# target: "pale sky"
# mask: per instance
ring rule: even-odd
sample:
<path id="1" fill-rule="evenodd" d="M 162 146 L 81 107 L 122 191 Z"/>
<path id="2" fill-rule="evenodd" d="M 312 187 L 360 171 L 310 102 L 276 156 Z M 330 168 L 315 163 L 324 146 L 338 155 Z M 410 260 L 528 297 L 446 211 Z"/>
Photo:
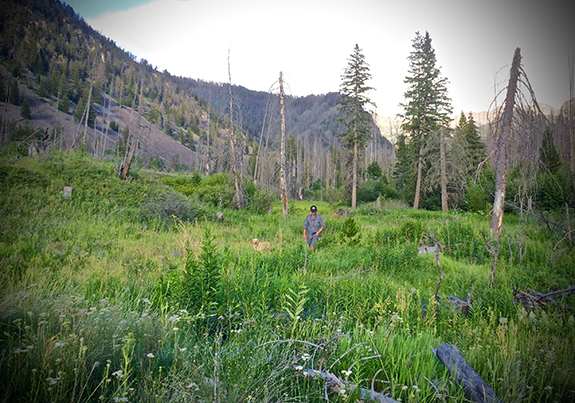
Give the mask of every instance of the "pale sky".
<path id="1" fill-rule="evenodd" d="M 362 50 L 373 78 L 367 84 L 374 88 L 369 97 L 376 103 L 378 115 L 392 117 L 401 112 L 406 86 L 403 81 L 408 72 L 408 58 L 416 32 L 429 32 L 442 75 L 450 81 L 448 88 L 455 114 L 488 110 L 496 90 L 505 87 L 515 47 L 521 48 L 522 63 L 539 102 L 558 108 L 569 98 L 569 56 L 575 53 L 575 7 L 562 0 L 487 0 L 483 1 L 425 0 L 283 0 L 64 0 L 93 27 L 122 48 L 147 61 L 161 71 L 165 69 L 173 75 L 224 83 L 228 82 L 228 48 L 230 52 L 232 83 L 253 90 L 268 91 L 283 71 L 289 95 L 300 96 L 338 92 L 342 73 L 356 42 Z"/>

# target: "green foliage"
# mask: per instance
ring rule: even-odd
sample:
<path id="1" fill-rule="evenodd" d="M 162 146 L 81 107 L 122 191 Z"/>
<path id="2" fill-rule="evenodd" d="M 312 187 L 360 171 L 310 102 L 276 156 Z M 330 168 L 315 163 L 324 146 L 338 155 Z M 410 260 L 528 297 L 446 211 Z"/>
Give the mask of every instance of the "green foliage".
<path id="1" fill-rule="evenodd" d="M 14 78 L 11 82 L 10 89 L 9 102 L 14 105 L 18 105 L 19 103 L 19 89 L 18 82 L 17 78 Z"/>
<path id="2" fill-rule="evenodd" d="M 552 175 L 556 173 L 561 167 L 561 162 L 560 157 L 555 147 L 553 138 L 553 134 L 550 128 L 546 128 L 544 132 L 542 142 L 539 153 L 540 155 L 540 160 L 544 168 L 548 173 Z"/>
<path id="3" fill-rule="evenodd" d="M 337 135 L 343 138 L 343 143 L 346 148 L 352 148 L 356 143 L 363 147 L 370 137 L 371 116 L 365 109 L 369 104 L 373 104 L 366 94 L 371 88 L 365 83 L 372 77 L 369 68 L 361 49 L 356 43 L 353 52 L 348 60 L 348 66 L 345 68 L 340 89 L 341 99 L 338 103 L 342 112 L 342 116 L 338 119 L 346 125 L 346 132 Z"/>
<path id="4" fill-rule="evenodd" d="M 117 122 L 112 120 L 109 123 L 109 128 L 114 131 L 117 132 L 119 132 L 119 126 Z"/>
<path id="5" fill-rule="evenodd" d="M 570 179 L 570 175 L 566 167 L 558 168 L 557 169 L 554 174 L 547 172 L 541 172 L 538 176 L 538 186 L 535 199 L 536 205 L 540 208 L 546 211 L 560 209 L 564 208 L 565 204 L 573 205 L 575 202 L 573 183 Z"/>
<path id="6" fill-rule="evenodd" d="M 406 137 L 403 132 L 399 134 L 396 145 L 396 163 L 393 175 L 396 189 L 401 200 L 408 202 L 412 202 L 415 189 L 415 177 L 414 164 L 415 158 L 412 154 L 411 151 L 406 142 Z"/>
<path id="7" fill-rule="evenodd" d="M 376 199 L 380 196 L 384 198 L 393 199 L 397 198 L 398 194 L 396 189 L 392 186 L 388 184 L 384 177 L 381 177 L 377 180 L 369 180 L 361 183 L 357 191 L 357 197 L 359 201 L 364 203 L 376 201 Z"/>
<path id="8" fill-rule="evenodd" d="M 178 193 L 170 193 L 166 195 L 160 195 L 153 197 L 148 197 L 148 199 L 141 207 L 141 212 L 140 216 L 142 221 L 147 224 L 153 224 L 163 228 L 169 228 L 173 223 L 173 216 L 184 222 L 192 222 L 197 219 L 202 218 L 206 215 L 206 210 L 197 200 L 193 202 L 189 200 L 189 198 Z"/>
<path id="9" fill-rule="evenodd" d="M 4 78 L 2 74 L 0 74 L 0 102 L 4 102 L 5 101 L 6 93 L 6 87 L 4 83 Z"/>
<path id="10" fill-rule="evenodd" d="M 67 94 L 64 94 L 58 105 L 58 110 L 67 114 L 69 113 L 70 105 L 70 103 L 69 98 Z"/>
<path id="11" fill-rule="evenodd" d="M 485 212 L 490 210 L 489 202 L 487 196 L 488 196 L 485 188 L 479 184 L 469 182 L 465 190 L 465 195 L 463 201 L 462 206 L 465 210 L 473 212 Z"/>
<path id="12" fill-rule="evenodd" d="M 423 37 L 416 31 L 416 36 L 413 40 L 413 49 L 408 59 L 410 63 L 409 74 L 404 81 L 408 84 L 408 89 L 404 95 L 407 100 L 407 104 L 402 104 L 405 111 L 402 116 L 404 120 L 402 129 L 411 134 L 413 140 L 417 142 L 417 148 L 419 148 L 420 142 L 425 140 L 427 134 L 438 129 L 442 125 L 446 125 L 450 122 L 451 107 L 446 87 L 447 79 L 440 76 L 440 71 L 436 64 L 435 51 L 431 45 L 431 39 L 428 32 Z"/>
<path id="13" fill-rule="evenodd" d="M 382 177 L 383 172 L 377 161 L 373 161 L 367 168 L 367 175 L 368 179 L 378 180 L 381 176 Z"/>
<path id="14" fill-rule="evenodd" d="M 190 311 L 195 310 L 206 313 L 215 309 L 218 303 L 217 299 L 219 292 L 219 285 L 221 276 L 220 259 L 216 249 L 215 240 L 207 228 L 204 234 L 200 255 L 196 257 L 192 251 L 188 250 L 184 276 L 184 299 L 183 306 Z"/>
<path id="15" fill-rule="evenodd" d="M 460 147 L 462 151 L 462 155 L 458 155 L 458 159 L 466 165 L 465 174 L 471 177 L 475 174 L 479 164 L 486 158 L 486 147 L 479 135 L 479 130 L 475 122 L 473 117 L 470 112 L 468 119 L 462 112 L 458 123 L 455 129 L 455 133 L 454 137 L 456 142 Z"/>
<path id="16" fill-rule="evenodd" d="M 351 215 L 346 218 L 341 227 L 339 231 L 340 242 L 350 245 L 357 245 L 361 240 L 362 236 L 360 227 Z"/>
<path id="17" fill-rule="evenodd" d="M 233 186 L 230 186 L 230 178 L 228 174 L 223 173 L 221 174 L 216 174 L 205 177 L 203 177 L 201 183 L 195 188 L 194 193 L 196 193 L 204 203 L 220 208 L 223 207 L 228 207 L 232 205 L 234 194 L 234 190 Z"/>
<path id="18" fill-rule="evenodd" d="M 31 119 L 32 115 L 31 114 L 30 103 L 28 97 L 25 97 L 22 104 L 20 112 L 21 117 L 26 120 L 27 120 Z"/>

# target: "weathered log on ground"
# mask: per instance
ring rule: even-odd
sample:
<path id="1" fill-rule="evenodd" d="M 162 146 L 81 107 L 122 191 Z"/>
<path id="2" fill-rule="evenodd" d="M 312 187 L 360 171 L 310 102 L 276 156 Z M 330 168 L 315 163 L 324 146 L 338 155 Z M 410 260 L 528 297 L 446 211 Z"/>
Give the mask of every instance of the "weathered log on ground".
<path id="1" fill-rule="evenodd" d="M 491 403 L 501 403 L 493 391 L 482 379 L 479 375 L 465 359 L 454 345 L 443 343 L 436 348 L 438 350 L 432 349 L 437 357 L 443 365 L 447 368 L 449 372 L 463 388 L 467 397 L 474 402 Z"/>
<path id="2" fill-rule="evenodd" d="M 351 393 L 358 387 L 350 382 L 345 382 L 344 380 L 327 370 L 318 371 L 311 368 L 308 368 L 303 370 L 304 375 L 314 378 L 316 377 L 325 381 L 326 385 L 326 392 L 328 388 L 334 394 L 339 395 L 347 389 Z M 360 387 L 360 398 L 365 400 L 369 399 L 372 401 L 379 403 L 399 403 L 399 402 L 381 393 L 365 387 Z"/>
<path id="3" fill-rule="evenodd" d="M 514 301 L 517 303 L 521 303 L 526 310 L 531 310 L 537 307 L 546 307 L 549 302 L 556 302 L 557 295 L 564 294 L 575 293 L 575 286 L 570 287 L 566 289 L 561 290 L 557 290 L 544 294 L 538 292 L 530 289 L 528 289 L 528 292 L 519 292 L 516 285 L 513 291 Z M 572 310 L 572 308 L 568 306 L 564 306 L 569 310 Z"/>

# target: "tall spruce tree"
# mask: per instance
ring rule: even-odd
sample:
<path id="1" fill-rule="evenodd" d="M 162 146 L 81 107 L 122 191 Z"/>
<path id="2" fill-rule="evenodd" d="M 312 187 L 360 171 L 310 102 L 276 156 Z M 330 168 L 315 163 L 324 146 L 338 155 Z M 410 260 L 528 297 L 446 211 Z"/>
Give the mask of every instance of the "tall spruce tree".
<path id="1" fill-rule="evenodd" d="M 339 119 L 346 127 L 346 131 L 338 136 L 343 138 L 343 146 L 352 151 L 352 196 L 351 205 L 352 209 L 356 209 L 358 168 L 358 157 L 360 149 L 364 147 L 370 138 L 370 130 L 372 119 L 370 115 L 365 109 L 368 105 L 376 106 L 366 94 L 371 88 L 365 84 L 371 77 L 369 66 L 366 62 L 361 50 L 357 44 L 356 44 L 353 52 L 348 60 L 348 64 L 344 71 L 340 88 L 340 93 L 342 97 L 339 103 L 339 107 L 343 114 Z"/>
<path id="2" fill-rule="evenodd" d="M 455 140 L 458 144 L 463 152 L 460 159 L 466 165 L 465 174 L 472 177 L 475 173 L 479 164 L 486 158 L 486 146 L 481 140 L 478 127 L 473 117 L 470 112 L 468 117 L 462 112 L 455 130 Z"/>
<path id="3" fill-rule="evenodd" d="M 446 87 L 448 79 L 441 77 L 440 69 L 436 65 L 436 55 L 431 43 L 431 39 L 428 32 L 423 37 L 417 31 L 413 43 L 413 49 L 408 58 L 410 65 L 408 75 L 404 81 L 408 85 L 408 89 L 404 94 L 407 102 L 401 105 L 404 109 L 404 113 L 399 116 L 403 118 L 402 128 L 410 137 L 410 147 L 417 162 L 417 173 L 413 209 L 419 209 L 421 193 L 423 172 L 423 151 L 429 134 L 443 126 L 448 126 L 452 110 Z"/>

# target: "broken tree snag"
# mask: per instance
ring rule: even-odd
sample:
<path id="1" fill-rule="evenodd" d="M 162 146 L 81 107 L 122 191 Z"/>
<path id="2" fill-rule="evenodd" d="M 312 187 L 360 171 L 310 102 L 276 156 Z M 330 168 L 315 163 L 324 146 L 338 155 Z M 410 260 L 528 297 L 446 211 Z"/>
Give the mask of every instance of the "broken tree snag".
<path id="1" fill-rule="evenodd" d="M 495 192 L 490 228 L 491 237 L 499 237 L 501 232 L 506 186 L 506 181 L 508 158 L 508 142 L 510 138 L 512 129 L 513 113 L 515 102 L 515 96 L 517 89 L 517 84 L 521 59 L 520 49 L 516 48 L 510 72 L 510 77 L 504 107 L 504 111 L 498 129 L 499 132 L 496 143 L 495 158 L 495 171 L 496 175 Z"/>
<path id="2" fill-rule="evenodd" d="M 562 294 L 566 294 L 575 293 L 575 286 L 572 286 L 566 289 L 553 291 L 546 294 L 542 294 L 536 291 L 529 289 L 525 292 L 519 292 L 516 284 L 513 291 L 514 301 L 516 303 L 521 303 L 525 310 L 532 310 L 538 307 L 545 308 L 549 302 L 550 303 L 558 302 L 556 300 L 557 295 Z M 565 306 L 566 309 L 571 310 L 573 309 L 571 307 Z"/>
<path id="3" fill-rule="evenodd" d="M 442 364 L 447 368 L 449 372 L 463 388 L 466 396 L 471 400 L 475 402 L 490 403 L 501 403 L 493 391 L 482 379 L 479 375 L 465 359 L 454 345 L 443 343 L 436 350 L 432 348 L 435 354 Z"/>

